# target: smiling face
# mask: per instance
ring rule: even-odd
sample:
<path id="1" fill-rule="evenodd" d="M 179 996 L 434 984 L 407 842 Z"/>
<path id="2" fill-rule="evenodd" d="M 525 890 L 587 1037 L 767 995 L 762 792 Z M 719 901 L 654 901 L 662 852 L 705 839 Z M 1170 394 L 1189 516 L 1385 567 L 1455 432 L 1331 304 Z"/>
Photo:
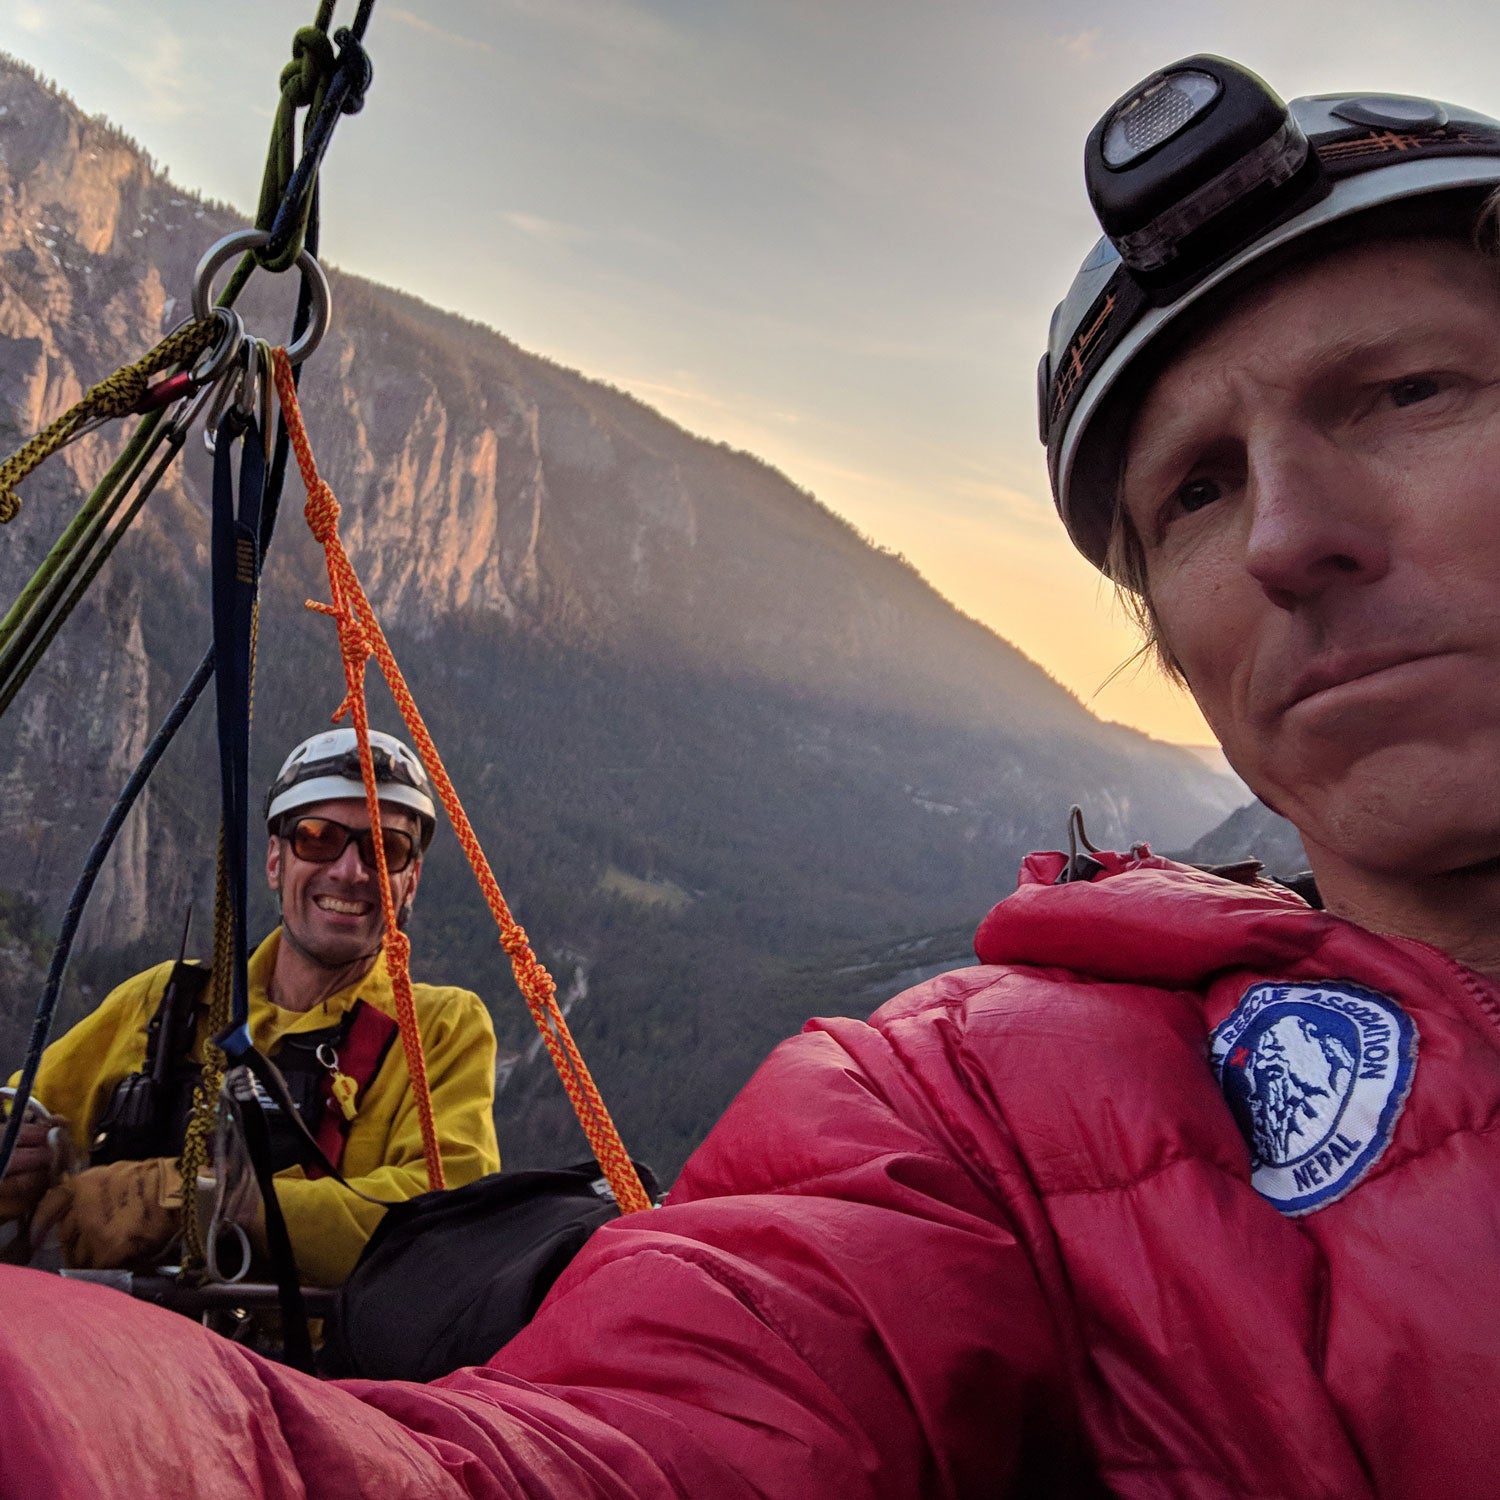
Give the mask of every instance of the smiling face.
<path id="1" fill-rule="evenodd" d="M 272 836 L 269 842 L 266 871 L 269 887 L 279 893 L 283 926 L 294 947 L 326 968 L 336 968 L 373 955 L 380 945 L 384 928 L 377 872 L 362 863 L 356 842 L 351 841 L 336 861 L 319 864 L 297 857 L 286 838 Z M 298 809 L 294 817 L 326 817 L 356 830 L 370 827 L 363 799 L 334 799 Z M 414 894 L 420 874 L 420 859 L 414 859 L 406 869 L 391 876 L 393 897 L 398 913 Z M 382 802 L 381 814 L 384 825 L 406 830 L 420 846 L 420 821 L 408 810 Z"/>
<path id="2" fill-rule="evenodd" d="M 1245 296 L 1156 380 L 1139 410 L 1127 449 L 1122 491 L 1126 515 L 1141 543 L 1150 598 L 1163 640 L 1240 775 L 1300 829 L 1321 883 L 1431 876 L 1500 858 L 1500 353 L 1500 269 L 1456 241 L 1381 241 L 1310 263 Z"/>

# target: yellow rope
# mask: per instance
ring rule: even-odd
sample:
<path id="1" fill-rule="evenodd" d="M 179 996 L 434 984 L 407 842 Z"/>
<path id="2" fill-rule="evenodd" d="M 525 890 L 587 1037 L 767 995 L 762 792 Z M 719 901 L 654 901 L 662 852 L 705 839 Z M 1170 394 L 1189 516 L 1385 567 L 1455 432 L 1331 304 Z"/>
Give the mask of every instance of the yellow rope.
<path id="1" fill-rule="evenodd" d="M 202 1031 L 201 1074 L 194 1091 L 192 1115 L 187 1129 L 179 1165 L 183 1184 L 183 1245 L 181 1263 L 185 1268 L 198 1269 L 206 1263 L 203 1227 L 199 1219 L 196 1180 L 209 1164 L 209 1143 L 215 1124 L 215 1114 L 226 1062 L 225 1053 L 210 1040 L 230 1025 L 232 1006 L 232 924 L 224 837 L 221 829 L 216 880 L 214 939 L 207 1024 Z"/>
<path id="2" fill-rule="evenodd" d="M 217 1109 L 227 1060 L 225 1053 L 210 1039 L 226 1030 L 232 1019 L 233 970 L 233 916 L 229 894 L 224 834 L 221 824 L 216 885 L 214 937 L 208 1020 L 203 1033 L 201 1075 L 194 1091 L 192 1108 L 179 1165 L 184 1186 L 182 1228 L 183 1232 L 182 1267 L 196 1271 L 206 1266 L 206 1249 L 197 1196 L 193 1187 L 199 1175 L 210 1166 L 209 1142 L 215 1130 Z M 259 598 L 252 607 L 250 654 L 250 712 L 253 716 L 254 669 L 258 642 Z"/>
<path id="3" fill-rule="evenodd" d="M 176 329 L 140 360 L 117 371 L 88 390 L 81 400 L 0 465 L 0 525 L 12 521 L 22 504 L 14 488 L 44 461 L 68 443 L 87 421 L 123 417 L 137 411 L 146 395 L 150 377 L 169 367 L 190 362 L 211 345 L 219 325 L 214 318 L 207 318 Z"/>

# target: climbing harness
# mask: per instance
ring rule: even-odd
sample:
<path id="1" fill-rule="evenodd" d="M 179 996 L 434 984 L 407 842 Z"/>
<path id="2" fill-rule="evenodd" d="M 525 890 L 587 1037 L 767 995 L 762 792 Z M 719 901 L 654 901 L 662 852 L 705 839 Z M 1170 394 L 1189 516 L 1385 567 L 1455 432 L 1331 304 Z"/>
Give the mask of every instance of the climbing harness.
<path id="1" fill-rule="evenodd" d="M 202 1066 L 192 1059 L 194 1043 L 207 1018 L 210 971 L 204 965 L 179 959 L 173 966 L 148 1023 L 142 1067 L 119 1081 L 110 1094 L 88 1146 L 90 1165 L 181 1154 Z M 339 1021 L 315 1031 L 292 1031 L 282 1036 L 275 1063 L 295 1107 L 295 1118 L 307 1126 L 325 1160 L 339 1167 L 352 1121 L 398 1034 L 398 1024 L 381 1010 L 357 999 Z M 272 1156 L 276 1171 L 301 1163 L 313 1179 L 328 1174 L 323 1162 L 309 1157 L 304 1137 L 271 1099 Z"/>

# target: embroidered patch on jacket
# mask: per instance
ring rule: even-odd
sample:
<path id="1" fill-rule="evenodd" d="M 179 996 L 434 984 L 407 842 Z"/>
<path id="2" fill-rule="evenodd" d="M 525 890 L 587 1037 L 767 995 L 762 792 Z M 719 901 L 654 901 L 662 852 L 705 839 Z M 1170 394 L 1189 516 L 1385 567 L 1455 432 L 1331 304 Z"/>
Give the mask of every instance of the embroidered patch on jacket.
<path id="1" fill-rule="evenodd" d="M 1391 998 L 1344 980 L 1311 984 L 1262 983 L 1249 988 L 1232 1014 L 1211 1035 L 1211 1055 L 1225 1096 L 1252 1153 L 1252 1187 L 1282 1212 L 1295 1217 L 1327 1205 L 1352 1190 L 1379 1158 L 1392 1137 L 1414 1075 L 1417 1035 L 1410 1017 Z"/>

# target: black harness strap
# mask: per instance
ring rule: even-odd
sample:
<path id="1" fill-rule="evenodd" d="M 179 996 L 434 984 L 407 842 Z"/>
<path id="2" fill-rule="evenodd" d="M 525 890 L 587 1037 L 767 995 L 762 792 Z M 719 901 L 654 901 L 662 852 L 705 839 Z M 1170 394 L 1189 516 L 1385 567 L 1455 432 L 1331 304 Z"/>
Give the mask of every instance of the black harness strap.
<path id="1" fill-rule="evenodd" d="M 249 1034 L 246 918 L 248 891 L 248 764 L 265 452 L 259 427 L 252 414 L 230 409 L 216 433 L 211 536 L 212 620 L 216 673 L 223 846 L 230 921 L 231 1019 L 226 1030 L 213 1038 L 233 1065 L 257 1056 Z M 252 1166 L 262 1195 L 267 1236 L 283 1320 L 284 1351 L 290 1364 L 307 1371 L 312 1369 L 311 1341 L 293 1248 L 275 1189 L 270 1126 L 256 1091 L 243 1074 L 231 1081 Z M 239 494 L 236 508 L 232 453 L 236 440 L 240 442 Z"/>
<path id="2" fill-rule="evenodd" d="M 269 1133 L 263 1106 L 251 1074 L 237 1068 L 227 1076 L 227 1084 L 235 1101 L 244 1131 L 247 1150 L 263 1201 L 268 1248 L 274 1268 L 283 1323 L 282 1334 L 287 1362 L 309 1374 L 315 1369 L 305 1306 L 288 1229 L 274 1186 Z M 251 1057 L 260 1057 L 252 1048 Z"/>
<path id="3" fill-rule="evenodd" d="M 248 891 L 248 757 L 253 681 L 255 618 L 260 562 L 260 528 L 266 469 L 263 439 L 254 417 L 232 410 L 220 423 L 216 438 L 211 536 L 213 637 L 215 657 L 223 837 L 232 925 L 232 1021 L 229 1035 L 215 1039 L 233 1061 L 249 1046 L 246 912 Z M 239 499 L 236 511 L 232 453 L 235 440 L 240 439 Z"/>

